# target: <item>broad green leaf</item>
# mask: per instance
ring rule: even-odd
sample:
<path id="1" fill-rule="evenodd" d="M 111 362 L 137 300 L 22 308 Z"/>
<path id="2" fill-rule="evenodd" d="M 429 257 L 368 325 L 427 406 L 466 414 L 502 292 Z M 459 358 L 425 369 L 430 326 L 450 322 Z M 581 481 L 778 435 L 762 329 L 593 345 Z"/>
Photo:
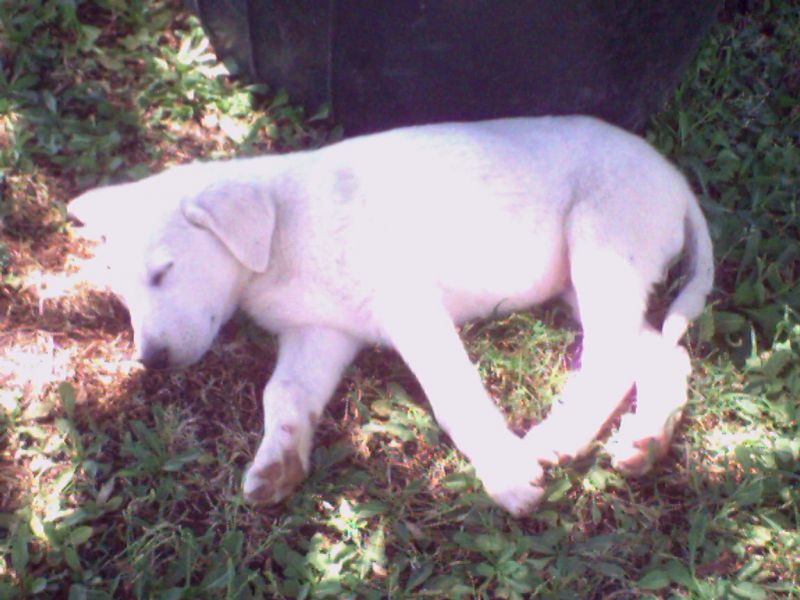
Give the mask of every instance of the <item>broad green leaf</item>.
<path id="1" fill-rule="evenodd" d="M 733 497 L 733 501 L 741 508 L 747 507 L 761 502 L 763 494 L 763 483 L 761 479 L 756 479 L 756 480 L 748 482 L 737 489 Z"/>
<path id="2" fill-rule="evenodd" d="M 21 593 L 18 587 L 5 582 L 0 582 L 0 598 L 8 600 L 14 600 L 17 598 L 19 598 Z"/>
<path id="3" fill-rule="evenodd" d="M 359 518 L 366 519 L 377 515 L 384 514 L 389 510 L 389 506 L 384 502 L 377 500 L 372 500 L 360 504 L 352 508 L 353 515 Z"/>
<path id="4" fill-rule="evenodd" d="M 456 472 L 448 475 L 441 481 L 441 485 L 447 489 L 455 491 L 465 491 L 469 489 L 473 486 L 473 479 L 468 474 L 460 472 Z"/>
<path id="5" fill-rule="evenodd" d="M 72 545 L 77 547 L 89 540 L 95 530 L 90 526 L 79 526 L 71 531 L 68 537 L 68 542 Z"/>
<path id="6" fill-rule="evenodd" d="M 762 366 L 761 370 L 768 378 L 776 378 L 785 367 L 790 364 L 797 364 L 798 358 L 790 348 L 781 348 L 772 352 L 767 360 Z"/>
<path id="7" fill-rule="evenodd" d="M 625 570 L 620 566 L 616 564 L 600 560 L 598 561 L 590 561 L 590 568 L 594 571 L 612 579 L 624 579 L 626 575 Z"/>
<path id="8" fill-rule="evenodd" d="M 392 414 L 393 408 L 391 402 L 387 399 L 381 398 L 371 403 L 370 407 L 373 412 L 382 417 L 387 418 Z"/>
<path id="9" fill-rule="evenodd" d="M 433 571 L 433 565 L 429 560 L 421 563 L 419 567 L 412 571 L 406 583 L 405 589 L 408 593 L 421 585 L 429 578 Z"/>
<path id="10" fill-rule="evenodd" d="M 481 562 L 475 567 L 475 571 L 480 575 L 486 578 L 492 578 L 496 576 L 496 571 L 494 567 L 490 564 L 486 562 Z"/>
<path id="11" fill-rule="evenodd" d="M 71 570 L 80 573 L 83 571 L 82 565 L 78 554 L 74 547 L 70 546 L 66 546 L 63 550 L 64 559 L 67 564 Z"/>
<path id="12" fill-rule="evenodd" d="M 491 534 L 479 534 L 474 539 L 474 544 L 479 551 L 486 556 L 496 556 L 510 545 L 508 542 L 500 533 L 493 533 Z"/>
<path id="13" fill-rule="evenodd" d="M 175 587 L 162 591 L 158 598 L 160 600 L 179 600 L 184 597 L 185 589 L 181 587 Z"/>
<path id="14" fill-rule="evenodd" d="M 637 583 L 637 585 L 640 589 L 647 590 L 659 590 L 668 587 L 670 583 L 670 578 L 664 570 L 660 569 L 654 569 L 645 574 Z"/>
<path id="15" fill-rule="evenodd" d="M 725 311 L 716 311 L 713 313 L 714 317 L 714 329 L 717 333 L 722 335 L 736 333 L 744 331 L 747 326 L 747 320 L 741 315 L 736 313 Z"/>
<path id="16" fill-rule="evenodd" d="M 44 592 L 48 584 L 48 580 L 44 577 L 37 577 L 31 582 L 30 587 L 30 592 L 34 594 L 38 594 Z"/>
<path id="17" fill-rule="evenodd" d="M 212 568 L 205 576 L 202 583 L 203 588 L 210 590 L 219 590 L 227 587 L 233 579 L 235 570 L 231 558 L 223 559 L 220 555 L 217 560 L 212 561 Z"/>
<path id="18" fill-rule="evenodd" d="M 68 596 L 68 600 L 88 600 L 89 597 L 87 588 L 81 584 L 74 584 L 70 586 Z"/>
<path id="19" fill-rule="evenodd" d="M 768 598 L 768 592 L 761 586 L 752 582 L 740 582 L 733 585 L 730 590 L 736 597 L 751 600 L 763 600 Z"/>
<path id="20" fill-rule="evenodd" d="M 698 551 L 705 540 L 705 536 L 709 521 L 708 513 L 704 508 L 690 515 L 690 529 L 688 538 L 690 558 L 693 564 L 696 560 Z"/>
<path id="21" fill-rule="evenodd" d="M 403 424 L 398 423 L 394 421 L 390 421 L 384 425 L 385 430 L 405 442 L 411 441 L 416 439 L 416 433 L 410 428 Z"/>
<path id="22" fill-rule="evenodd" d="M 29 528 L 21 526 L 12 540 L 11 549 L 11 560 L 14 570 L 19 574 L 25 574 L 29 559 L 28 543 L 29 539 Z"/>
<path id="23" fill-rule="evenodd" d="M 177 456 L 172 457 L 166 461 L 162 467 L 162 470 L 168 472 L 174 472 L 182 470 L 186 465 L 197 460 L 203 452 L 199 448 L 188 451 Z"/>
<path id="24" fill-rule="evenodd" d="M 548 493 L 547 500 L 551 502 L 556 502 L 565 496 L 566 493 L 571 489 L 572 485 L 568 478 L 564 478 L 554 483 L 548 488 Z"/>
<path id="25" fill-rule="evenodd" d="M 666 563 L 665 568 L 666 571 L 673 582 L 687 588 L 691 586 L 693 581 L 692 575 L 684 564 L 676 560 L 671 560 Z"/>
<path id="26" fill-rule="evenodd" d="M 74 387 L 69 382 L 63 382 L 58 387 L 58 392 L 65 409 L 66 414 L 70 420 L 74 420 L 76 397 L 76 393 Z"/>

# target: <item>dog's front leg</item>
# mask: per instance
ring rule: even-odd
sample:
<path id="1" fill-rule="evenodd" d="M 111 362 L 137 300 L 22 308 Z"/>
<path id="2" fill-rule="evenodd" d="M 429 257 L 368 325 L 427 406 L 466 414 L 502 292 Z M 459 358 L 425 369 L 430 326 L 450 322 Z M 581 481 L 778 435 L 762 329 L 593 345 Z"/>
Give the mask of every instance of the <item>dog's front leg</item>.
<path id="1" fill-rule="evenodd" d="M 263 402 L 265 423 L 263 437 L 255 457 L 244 478 L 243 491 L 246 500 L 260 504 L 276 503 L 288 496 L 309 471 L 311 444 L 318 419 L 341 377 L 342 373 L 358 351 L 360 345 L 358 341 L 337 331 L 323 328 L 307 327 L 288 331 L 279 336 L 278 360 L 273 374 L 264 391 Z"/>
<path id="2" fill-rule="evenodd" d="M 383 304 L 379 310 L 384 333 L 417 377 L 427 396 L 438 422 L 459 449 L 472 463 L 488 494 L 500 505 L 513 514 L 519 515 L 531 510 L 539 503 L 544 491 L 537 484 L 543 475 L 539 463 L 525 455 L 523 441 L 511 432 L 503 416 L 485 391 L 476 367 L 471 363 L 453 323 L 442 302 L 432 294 L 427 296 L 415 293 L 414 297 L 398 294 Z"/>

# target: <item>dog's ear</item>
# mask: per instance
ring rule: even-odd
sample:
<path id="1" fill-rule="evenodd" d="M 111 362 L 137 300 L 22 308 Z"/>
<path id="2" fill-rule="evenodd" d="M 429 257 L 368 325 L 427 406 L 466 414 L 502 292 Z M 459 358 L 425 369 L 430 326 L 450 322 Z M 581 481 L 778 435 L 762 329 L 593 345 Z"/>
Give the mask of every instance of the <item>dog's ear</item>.
<path id="1" fill-rule="evenodd" d="M 273 202 L 268 198 L 266 191 L 252 184 L 227 181 L 213 184 L 196 195 L 186 199 L 181 204 L 181 209 L 184 216 L 190 223 L 210 231 L 222 242 L 239 262 L 252 271 L 262 274 L 267 269 L 275 220 L 275 211 Z"/>

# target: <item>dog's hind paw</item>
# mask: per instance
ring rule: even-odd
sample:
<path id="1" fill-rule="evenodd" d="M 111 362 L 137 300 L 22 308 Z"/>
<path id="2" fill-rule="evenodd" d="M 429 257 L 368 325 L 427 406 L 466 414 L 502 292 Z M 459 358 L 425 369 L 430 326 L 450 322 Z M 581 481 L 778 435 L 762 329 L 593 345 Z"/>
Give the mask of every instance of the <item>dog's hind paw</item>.
<path id="1" fill-rule="evenodd" d="M 622 439 L 616 436 L 609 440 L 606 448 L 612 459 L 613 466 L 625 475 L 635 477 L 643 475 L 650 471 L 655 464 L 666 455 L 669 449 L 669 436 L 664 435 L 644 438 L 634 441 Z"/>
<path id="2" fill-rule="evenodd" d="M 544 489 L 537 484 L 542 478 L 542 469 L 536 464 L 532 473 L 527 473 L 523 476 L 514 476 L 500 468 L 496 469 L 489 475 L 484 474 L 481 479 L 487 493 L 497 504 L 515 517 L 519 517 L 531 512 L 539 505 L 544 495 Z"/>
<path id="3" fill-rule="evenodd" d="M 307 475 L 297 449 L 284 453 L 280 460 L 266 465 L 253 464 L 248 468 L 243 481 L 243 494 L 245 499 L 251 503 L 261 505 L 278 503 L 289 495 Z"/>

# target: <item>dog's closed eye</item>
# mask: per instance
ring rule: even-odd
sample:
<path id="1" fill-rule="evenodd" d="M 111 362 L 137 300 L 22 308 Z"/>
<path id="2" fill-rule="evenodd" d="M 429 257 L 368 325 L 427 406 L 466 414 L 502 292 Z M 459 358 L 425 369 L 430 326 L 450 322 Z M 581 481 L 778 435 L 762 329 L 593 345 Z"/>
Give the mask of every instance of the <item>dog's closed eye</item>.
<path id="1" fill-rule="evenodd" d="M 170 262 L 158 268 L 157 270 L 150 274 L 149 283 L 150 287 L 159 287 L 163 282 L 164 278 L 168 272 L 173 266 L 174 262 L 170 261 Z"/>

